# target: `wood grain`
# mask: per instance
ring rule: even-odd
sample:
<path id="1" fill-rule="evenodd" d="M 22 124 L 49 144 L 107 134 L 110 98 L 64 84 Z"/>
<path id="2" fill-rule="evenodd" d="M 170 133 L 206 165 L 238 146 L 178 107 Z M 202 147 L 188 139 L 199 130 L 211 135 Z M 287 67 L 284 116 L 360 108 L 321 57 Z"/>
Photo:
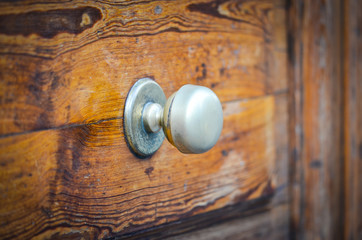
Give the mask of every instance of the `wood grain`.
<path id="1" fill-rule="evenodd" d="M 362 86 L 361 79 L 362 81 L 362 38 L 361 34 L 362 30 L 362 19 L 360 13 L 362 10 L 362 5 L 361 1 L 352 1 L 344 2 L 344 42 L 343 50 L 344 74 L 343 78 L 344 84 L 344 151 L 345 161 L 344 192 L 345 200 L 344 239 L 362 239 L 362 148 Z"/>
<path id="2" fill-rule="evenodd" d="M 249 1 L 245 2 L 223 1 L 130 1 L 126 2 L 120 1 L 83 2 L 84 1 L 69 1 L 61 3 L 44 1 L 45 2 L 22 1 L 18 3 L 1 2 L 1 38 L 1 53 L 22 54 L 46 58 L 53 58 L 62 54 L 82 47 L 105 38 L 116 37 L 131 37 L 147 35 L 155 35 L 165 32 L 198 32 L 202 33 L 213 32 L 225 33 L 230 32 L 238 32 L 242 34 L 261 36 L 265 34 L 265 38 L 270 38 L 271 24 L 268 20 L 270 11 L 273 5 L 271 1 Z M 27 43 L 27 48 L 22 47 L 22 43 Z M 26 20 L 26 25 L 20 24 Z"/>
<path id="3" fill-rule="evenodd" d="M 274 124 L 275 119 L 283 115 L 275 116 L 275 96 L 263 97 L 263 98 L 224 104 L 225 124 L 220 141 L 211 151 L 203 155 L 184 155 L 180 153 L 169 144 L 164 143 L 160 150 L 150 159 L 142 160 L 135 158 L 129 151 L 125 143 L 120 119 L 112 120 L 59 130 L 50 130 L 9 137 L 1 139 L 0 201 L 1 223 L 0 234 L 4 239 L 37 237 L 42 238 L 54 237 L 58 234 L 69 234 L 76 231 L 81 235 L 90 234 L 99 237 L 110 236 L 115 233 L 123 233 L 180 219 L 184 217 L 212 210 L 235 203 L 273 194 L 276 186 L 274 180 L 275 152 L 276 146 Z M 284 105 L 286 98 L 284 94 Z"/>
<path id="4" fill-rule="evenodd" d="M 20 1 L 0 2 L 0 239 L 89 239 L 156 236 L 175 225 L 174 235 L 185 231 L 178 229 L 180 223 L 187 230 L 198 226 L 183 225 L 190 218 L 195 223 L 213 216 L 214 223 L 226 209 L 240 211 L 240 216 L 263 212 L 268 221 L 254 222 L 252 229 L 258 233 L 257 226 L 264 226 L 273 231 L 281 230 L 275 237 L 288 235 L 288 191 L 287 77 L 286 28 L 284 1 L 252 1 L 245 1 L 56 1 Z M 181 86 L 188 83 L 206 86 L 212 89 L 222 101 L 225 118 L 224 128 L 219 142 L 210 152 L 200 155 L 183 155 L 166 142 L 153 157 L 141 160 L 131 154 L 125 143 L 122 124 L 124 101 L 132 84 L 142 77 L 150 77 L 157 80 L 168 97 Z"/>
<path id="5" fill-rule="evenodd" d="M 343 147 L 343 96 L 342 65 L 341 61 L 342 51 L 341 1 L 336 0 L 318 1 L 301 1 L 297 0 L 290 3 L 289 10 L 289 21 L 288 40 L 289 44 L 290 88 L 291 94 L 289 99 L 290 131 L 290 172 L 292 200 L 291 215 L 291 228 L 293 239 L 343 239 L 343 224 L 341 220 L 343 216 L 343 170 L 344 166 Z"/>
<path id="6" fill-rule="evenodd" d="M 166 239 L 193 240 L 217 240 L 221 239 L 228 240 L 235 240 L 233 239 L 243 240 L 288 239 L 288 228 L 284 227 L 288 225 L 288 218 L 285 216 L 279 219 L 274 217 L 269 210 L 268 211 L 251 215 L 246 215 L 246 217 L 240 218 L 225 222 L 221 224 L 212 226 L 192 232 L 168 238 Z M 288 208 L 286 204 L 281 206 L 274 206 L 274 210 L 280 212 L 288 213 Z"/>
<path id="7" fill-rule="evenodd" d="M 266 197 L 236 204 L 194 216 L 183 218 L 182 220 L 165 224 L 152 228 L 142 230 L 128 234 L 114 236 L 112 239 L 167 239 L 200 237 L 200 233 L 206 232 L 205 237 L 211 234 L 219 235 L 222 234 L 226 236 L 235 234 L 235 231 L 238 231 L 239 235 L 237 239 L 242 237 L 246 238 L 252 235 L 261 237 L 272 232 L 276 236 L 286 236 L 288 230 L 286 222 L 288 218 L 282 215 L 288 213 L 288 204 L 278 204 L 276 205 L 269 202 L 270 198 Z M 272 211 L 274 210 L 278 210 L 280 218 L 273 216 Z M 239 225 L 239 231 L 235 229 L 236 225 Z M 225 231 L 220 231 L 221 227 L 225 227 Z M 238 224 L 246 225 L 244 227 Z M 230 226 L 229 230 L 226 226 Z"/>
<path id="8" fill-rule="evenodd" d="M 163 2 L 89 3 L 85 7 L 83 2 L 61 3 L 61 10 L 58 3 L 40 3 L 34 4 L 0 3 L 0 24 L 12 29 L 24 19 L 29 19 L 28 24 L 34 22 L 34 26 L 22 26 L 29 31 L 34 28 L 32 33 L 10 32 L 4 28 L 0 33 L 0 117 L 0 135 L 9 135 L 23 132 L 95 122 L 102 120 L 122 117 L 124 101 L 132 84 L 142 77 L 151 77 L 160 84 L 168 97 L 186 83 L 206 86 L 214 90 L 222 102 L 259 96 L 286 91 L 286 81 L 275 77 L 273 73 L 275 68 L 286 68 L 275 65 L 276 59 L 286 57 L 285 49 L 275 51 L 275 47 L 286 40 L 277 38 L 279 31 L 274 22 L 276 11 L 280 11 L 270 1 L 254 2 L 200 2 L 185 1 Z M 74 26 L 67 25 L 72 18 L 76 18 L 75 23 L 83 24 L 79 18 L 91 14 L 93 8 L 101 11 L 101 19 L 79 30 Z M 52 18 L 64 24 L 54 29 L 49 26 L 43 26 L 46 20 Z M 210 6 L 208 12 L 204 12 L 205 6 Z"/>

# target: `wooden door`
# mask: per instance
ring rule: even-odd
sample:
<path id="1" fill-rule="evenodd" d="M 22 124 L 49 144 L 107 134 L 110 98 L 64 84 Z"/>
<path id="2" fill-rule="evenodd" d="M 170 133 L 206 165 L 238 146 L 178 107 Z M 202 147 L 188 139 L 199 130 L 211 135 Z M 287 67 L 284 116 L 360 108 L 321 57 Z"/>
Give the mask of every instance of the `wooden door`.
<path id="1" fill-rule="evenodd" d="M 339 1 L 210 1 L 189 1 L 3 1 L 0 6 L 0 239 L 101 239 L 105 238 L 184 239 L 329 239 L 341 237 L 358 240 L 361 235 L 360 205 L 361 197 L 361 155 L 355 146 L 361 146 L 360 83 L 360 72 L 355 70 L 361 67 L 360 21 L 355 20 L 360 3 L 356 0 L 343 4 Z M 137 80 L 144 77 L 152 78 L 162 87 L 167 97 L 186 84 L 202 85 L 212 89 L 223 103 L 224 127 L 217 145 L 207 153 L 199 155 L 184 155 L 166 141 L 152 157 L 145 159 L 135 158 L 126 145 L 123 128 L 123 110 L 128 91 Z M 339 227 L 342 220 L 347 222 L 346 227 Z M 341 66 L 342 59 L 352 64 Z M 347 13 L 354 12 L 348 22 Z M 349 26 L 343 36 L 343 26 Z M 342 194 L 351 197 L 343 201 Z M 355 46 L 358 54 L 352 55 Z"/>

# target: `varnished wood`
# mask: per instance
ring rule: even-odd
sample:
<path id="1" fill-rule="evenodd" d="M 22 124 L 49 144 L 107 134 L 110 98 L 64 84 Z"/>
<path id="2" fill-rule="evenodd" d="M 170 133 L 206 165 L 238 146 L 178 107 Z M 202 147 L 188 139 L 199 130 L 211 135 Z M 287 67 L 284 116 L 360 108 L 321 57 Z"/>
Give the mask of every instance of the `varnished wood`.
<path id="1" fill-rule="evenodd" d="M 280 218 L 274 216 L 269 211 L 259 213 L 255 213 L 252 215 L 247 215 L 244 217 L 225 222 L 218 225 L 213 225 L 203 229 L 199 229 L 195 231 L 180 235 L 168 238 L 166 239 L 195 240 L 220 240 L 218 239 L 233 240 L 235 239 L 242 240 L 287 239 L 288 239 L 288 228 L 284 227 L 288 224 L 288 218 L 284 216 Z M 288 209 L 287 205 L 282 205 L 280 206 L 273 206 L 274 210 L 280 212 L 287 213 Z"/>
<path id="2" fill-rule="evenodd" d="M 241 217 L 249 211 L 245 207 L 253 203 L 254 214 L 264 210 L 264 217 L 276 220 L 267 226 L 272 232 L 281 229 L 281 237 L 287 234 L 288 184 L 287 77 L 285 10 L 283 1 L 173 1 L 88 2 L 78 1 L 59 3 L 22 1 L 0 3 L 0 209 L 0 236 L 5 239 L 51 238 L 62 239 L 152 236 L 152 228 L 162 232 L 171 225 L 177 227 L 192 217 L 196 222 L 213 214 L 234 206 L 243 206 Z M 169 96 L 187 82 L 212 88 L 222 101 L 225 119 L 224 127 L 219 143 L 209 152 L 202 155 L 183 155 L 166 142 L 153 157 L 141 160 L 131 154 L 125 143 L 122 124 L 124 101 L 131 84 L 145 76 L 155 79 Z M 266 223 L 254 221 L 252 230 Z M 275 206 L 283 206 L 284 211 L 274 210 Z"/>
<path id="3" fill-rule="evenodd" d="M 283 207 L 283 205 L 273 205 L 270 201 L 271 197 L 264 197 L 246 202 L 241 202 L 241 203 L 211 211 L 207 213 L 199 214 L 195 216 L 186 217 L 181 220 L 165 224 L 152 228 L 142 230 L 128 234 L 118 235 L 113 239 L 165 239 L 174 237 L 179 238 L 186 238 L 194 235 L 195 232 L 206 227 L 214 227 L 223 222 L 231 222 L 235 220 L 246 219 L 254 215 L 261 215 L 264 217 L 269 217 L 271 208 Z M 250 228 L 257 228 L 260 226 L 266 227 L 267 224 L 256 221 L 250 224 Z M 277 221 L 281 224 L 283 221 Z"/>
<path id="4" fill-rule="evenodd" d="M 43 131 L 1 139 L 1 190 L 3 197 L 0 203 L 3 223 L 0 234 L 6 238 L 21 237 L 27 238 L 32 236 L 51 237 L 60 231 L 64 234 L 74 230 L 96 234 L 100 236 L 108 236 L 116 232 L 125 232 L 181 219 L 184 216 L 210 211 L 230 204 L 257 198 L 275 191 L 276 184 L 273 177 L 275 154 L 275 140 L 274 119 L 284 115 L 275 116 L 275 98 L 271 96 L 258 99 L 224 104 L 225 124 L 220 141 L 211 151 L 203 155 L 184 155 L 180 153 L 169 144 L 165 144 L 151 159 L 139 160 L 130 153 L 124 141 L 121 120 L 117 119 L 71 128 Z"/>
<path id="5" fill-rule="evenodd" d="M 22 1 L 18 3 L 5 2 L 1 3 L 1 28 L 0 32 L 3 36 L 1 40 L 1 53 L 21 54 L 45 58 L 52 58 L 105 38 L 116 37 L 128 38 L 146 35 L 155 35 L 165 32 L 183 33 L 188 32 L 209 33 L 207 32 L 232 33 L 238 32 L 242 34 L 260 36 L 264 35 L 269 41 L 272 33 L 272 26 L 269 20 L 271 9 L 274 5 L 272 1 L 251 1 L 243 3 L 225 0 L 221 1 L 153 1 L 108 1 L 83 3 L 85 2 L 79 0 L 62 3 L 56 2 L 50 3 L 46 1 L 37 3 L 30 1 Z M 27 43 L 27 48 L 23 47 L 23 43 Z M 22 25 L 18 22 L 27 22 Z"/>
<path id="6" fill-rule="evenodd" d="M 0 63 L 1 74 L 0 97 L 0 134 L 3 135 L 99 121 L 105 119 L 122 117 L 122 107 L 129 88 L 134 82 L 143 77 L 152 77 L 161 85 L 168 97 L 186 83 L 203 85 L 213 89 L 222 101 L 230 101 L 238 99 L 260 96 L 286 90 L 286 82 L 273 77 L 275 53 L 274 46 L 276 42 L 273 29 L 275 7 L 271 1 L 260 2 L 234 3 L 226 1 L 219 4 L 215 2 L 200 3 L 189 1 L 160 2 L 100 3 L 88 3 L 86 8 L 81 1 L 61 4 L 41 4 L 14 6 L 14 3 L 2 3 L 1 12 L 2 24 L 10 27 L 21 20 L 30 18 L 29 26 L 22 27 L 35 32 L 21 34 L 21 27 L 16 32 L 0 31 L 0 53 L 3 53 Z M 90 22 L 86 29 L 73 30 L 74 26 L 63 26 L 60 30 L 52 29 L 52 25 L 43 26 L 45 33 L 37 28 L 36 22 L 40 25 L 55 16 L 55 22 L 62 20 L 66 24 L 73 19 L 77 25 L 80 16 L 87 16 Z M 101 12 L 96 16 L 88 16 L 95 8 Z M 211 8 L 209 12 L 202 12 L 206 5 Z M 37 18 L 46 18 L 39 23 Z"/>

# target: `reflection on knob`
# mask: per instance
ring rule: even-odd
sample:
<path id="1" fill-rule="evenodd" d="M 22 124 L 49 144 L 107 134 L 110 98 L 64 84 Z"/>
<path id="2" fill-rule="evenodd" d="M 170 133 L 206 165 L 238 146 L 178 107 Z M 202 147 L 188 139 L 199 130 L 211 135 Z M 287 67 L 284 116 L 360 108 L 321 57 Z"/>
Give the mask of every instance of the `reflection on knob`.
<path id="1" fill-rule="evenodd" d="M 180 151 L 184 153 L 203 153 L 209 150 L 216 144 L 221 132 L 223 124 L 223 116 L 221 104 L 216 95 L 209 89 L 205 87 L 192 85 L 186 85 L 182 87 L 167 100 L 164 110 L 158 103 L 147 104 L 143 112 L 143 120 L 146 130 L 150 132 L 157 132 L 162 127 L 167 139 Z"/>
<path id="2" fill-rule="evenodd" d="M 206 87 L 193 85 L 185 85 L 172 95 L 166 101 L 162 90 L 156 82 L 147 78 L 138 81 L 132 88 L 129 93 L 126 101 L 124 117 L 125 132 L 126 138 L 133 152 L 137 155 L 142 157 L 146 157 L 153 154 L 161 145 L 165 134 L 169 142 L 174 145 L 177 149 L 183 153 L 203 153 L 211 149 L 216 143 L 221 133 L 223 122 L 223 115 L 221 103 L 215 93 Z"/>

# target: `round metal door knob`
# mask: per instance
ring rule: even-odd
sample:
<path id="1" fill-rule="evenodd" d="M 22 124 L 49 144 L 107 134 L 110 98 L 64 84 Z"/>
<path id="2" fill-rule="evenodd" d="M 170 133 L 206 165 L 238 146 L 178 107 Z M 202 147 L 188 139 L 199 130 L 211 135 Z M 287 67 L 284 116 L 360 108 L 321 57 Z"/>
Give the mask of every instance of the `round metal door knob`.
<path id="1" fill-rule="evenodd" d="M 125 133 L 128 144 L 132 151 L 137 155 L 141 157 L 146 157 L 152 155 L 160 147 L 165 136 L 177 149 L 183 153 L 203 153 L 211 149 L 216 143 L 221 133 L 223 122 L 223 115 L 221 103 L 213 91 L 203 86 L 189 85 L 185 85 L 176 92 L 166 101 L 165 96 L 160 86 L 155 81 L 145 78 L 140 80 L 131 88 L 126 101 L 124 115 L 124 121 Z"/>

